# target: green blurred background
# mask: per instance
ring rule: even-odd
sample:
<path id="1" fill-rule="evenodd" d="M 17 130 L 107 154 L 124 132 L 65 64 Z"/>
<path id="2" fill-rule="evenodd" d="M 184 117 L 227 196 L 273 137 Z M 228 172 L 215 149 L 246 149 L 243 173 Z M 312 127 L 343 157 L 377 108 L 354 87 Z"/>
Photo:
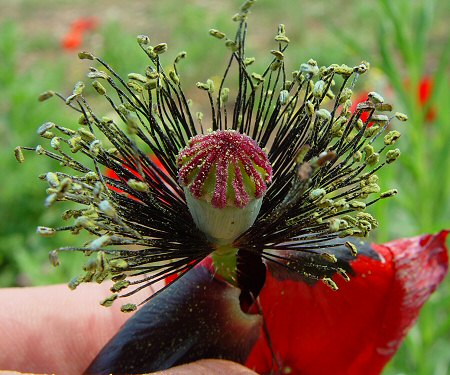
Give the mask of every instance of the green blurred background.
<path id="1" fill-rule="evenodd" d="M 47 256 L 49 249 L 74 241 L 70 235 L 61 234 L 51 239 L 38 237 L 34 232 L 37 225 L 56 226 L 60 221 L 59 207 L 44 209 L 45 184 L 37 179 L 38 174 L 55 169 L 55 162 L 28 153 L 25 164 L 19 165 L 14 158 L 13 149 L 18 145 L 35 145 L 41 142 L 36 132 L 38 126 L 48 120 L 70 126 L 76 122 L 76 116 L 57 100 L 40 103 L 36 99 L 42 91 L 53 89 L 67 95 L 77 80 L 83 79 L 88 66 L 76 58 L 78 50 L 89 50 L 102 57 L 121 74 L 142 70 L 146 62 L 135 41 L 137 34 L 149 35 L 153 44 L 166 41 L 169 45 L 168 64 L 181 49 L 188 52 L 187 60 L 181 63 L 182 78 L 189 97 L 198 98 L 194 83 L 221 73 L 227 54 L 207 32 L 211 27 L 232 34 L 235 26 L 230 19 L 242 1 L 134 1 L 0 0 L 0 167 L 3 180 L 0 186 L 0 286 L 35 285 L 66 282 L 79 273 L 83 256 L 64 256 L 59 269 L 51 269 Z M 372 240 L 380 242 L 450 228 L 450 151 L 447 145 L 450 139 L 449 32 L 450 2 L 443 0 L 378 0 L 370 2 L 351 0 L 295 0 L 291 1 L 259 0 L 250 17 L 249 52 L 266 63 L 279 22 L 284 23 L 291 42 L 286 58 L 292 70 L 311 57 L 323 65 L 337 63 L 356 64 L 363 60 L 371 61 L 372 69 L 358 84 L 357 89 L 362 94 L 376 89 L 395 104 L 395 109 L 407 113 L 411 120 L 400 126 L 402 155 L 398 163 L 380 173 L 382 189 L 397 187 L 400 193 L 396 199 L 381 202 L 372 211 L 382 223 Z M 384 374 L 450 375 L 450 282 L 448 278 L 422 311 L 419 321 Z"/>

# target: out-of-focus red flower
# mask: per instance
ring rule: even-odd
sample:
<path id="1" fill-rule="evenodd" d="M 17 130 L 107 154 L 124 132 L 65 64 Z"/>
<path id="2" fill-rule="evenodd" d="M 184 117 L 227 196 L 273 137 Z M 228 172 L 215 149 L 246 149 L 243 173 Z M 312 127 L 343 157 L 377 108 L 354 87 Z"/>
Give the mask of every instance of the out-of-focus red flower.
<path id="1" fill-rule="evenodd" d="M 94 30 L 98 24 L 98 20 L 94 17 L 89 17 L 87 18 L 80 18 L 72 22 L 72 23 L 67 33 L 66 33 L 61 41 L 61 46 L 64 50 L 71 51 L 77 50 L 81 47 L 83 43 L 83 39 L 85 32 Z"/>
<path id="2" fill-rule="evenodd" d="M 419 104 L 423 107 L 427 105 L 431 97 L 433 90 L 434 84 L 433 80 L 429 77 L 423 77 L 419 83 L 418 94 L 418 98 Z M 427 112 L 425 117 L 427 121 L 432 122 L 436 117 L 436 108 L 431 107 Z"/>
<path id="3" fill-rule="evenodd" d="M 266 283 L 260 295 L 261 306 L 276 361 L 280 366 L 277 373 L 286 373 L 307 375 L 324 374 L 346 375 L 379 374 L 385 365 L 396 352 L 408 330 L 417 319 L 420 309 L 430 295 L 443 280 L 448 268 L 448 258 L 445 241 L 449 231 L 443 231 L 435 235 L 425 235 L 413 238 L 396 240 L 383 245 L 372 245 L 373 255 L 361 255 L 350 263 L 354 273 L 349 283 L 339 282 L 340 290 L 335 292 L 321 283 L 312 285 L 288 279 L 281 280 L 268 273 Z M 247 366 L 262 374 L 270 374 L 275 365 L 266 337 L 262 333 L 247 361 Z"/>
<path id="4" fill-rule="evenodd" d="M 368 99 L 368 93 L 366 92 L 362 92 L 364 93 L 359 94 L 353 102 L 351 108 L 350 106 L 350 110 L 353 114 L 355 112 L 358 104 L 364 102 L 366 102 Z M 360 117 L 361 120 L 365 123 L 369 117 L 369 112 L 363 112 Z"/>

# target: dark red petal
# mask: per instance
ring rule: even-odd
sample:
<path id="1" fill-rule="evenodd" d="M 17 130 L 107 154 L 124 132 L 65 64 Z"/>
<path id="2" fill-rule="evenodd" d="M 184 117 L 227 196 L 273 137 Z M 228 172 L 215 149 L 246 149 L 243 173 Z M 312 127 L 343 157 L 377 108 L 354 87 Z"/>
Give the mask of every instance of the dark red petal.
<path id="1" fill-rule="evenodd" d="M 258 337 L 261 325 L 261 316 L 242 313 L 239 302 L 239 290 L 225 282 L 214 278 L 206 262 L 188 272 L 170 285 L 133 315 L 110 342 L 102 350 L 86 372 L 88 374 L 116 374 L 131 373 L 138 374 L 161 370 L 174 366 L 206 358 L 221 358 L 243 363 Z"/>
<path id="2" fill-rule="evenodd" d="M 445 241 L 449 231 L 443 231 L 437 234 L 393 241 L 383 245 L 371 245 L 381 259 L 359 256 L 351 265 L 355 273 L 348 284 L 334 277 L 340 288 L 336 293 L 320 282 L 312 285 L 285 279 L 280 279 L 268 274 L 266 283 L 260 295 L 262 308 L 275 355 L 282 371 L 305 375 L 326 374 L 342 375 L 379 374 L 386 363 L 397 350 L 408 330 L 415 321 L 423 304 L 442 281 L 448 270 L 448 259 Z M 247 366 L 267 375 L 273 367 L 272 357 L 266 339 L 261 335 L 247 362 Z"/>

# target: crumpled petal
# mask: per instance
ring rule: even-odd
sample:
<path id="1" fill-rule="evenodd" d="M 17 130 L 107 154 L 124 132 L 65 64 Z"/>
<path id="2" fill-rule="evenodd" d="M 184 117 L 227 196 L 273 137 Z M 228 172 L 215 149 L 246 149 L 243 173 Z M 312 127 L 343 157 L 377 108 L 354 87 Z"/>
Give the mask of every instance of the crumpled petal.
<path id="1" fill-rule="evenodd" d="M 383 245 L 370 245 L 378 257 L 362 255 L 350 263 L 354 273 L 350 282 L 345 283 L 334 277 L 340 289 L 334 292 L 322 283 L 312 285 L 275 276 L 269 272 L 260 296 L 260 301 L 272 348 L 276 358 L 274 362 L 266 337 L 262 333 L 245 365 L 262 374 L 268 374 L 278 364 L 280 373 L 311 375 L 328 373 L 338 375 L 378 374 L 398 349 L 404 337 L 417 318 L 421 307 L 445 277 L 448 269 L 448 258 L 445 241 L 449 231 L 443 231 L 435 235 L 425 235 L 408 239 L 399 239 Z"/>
<path id="2" fill-rule="evenodd" d="M 87 370 L 87 374 L 138 374 L 156 371 L 206 358 L 220 358 L 243 363 L 257 340 L 262 321 L 261 316 L 242 313 L 239 302 L 239 290 L 227 283 L 214 277 L 206 261 L 181 277 L 152 299 L 133 315 L 121 329 L 101 351 Z"/>

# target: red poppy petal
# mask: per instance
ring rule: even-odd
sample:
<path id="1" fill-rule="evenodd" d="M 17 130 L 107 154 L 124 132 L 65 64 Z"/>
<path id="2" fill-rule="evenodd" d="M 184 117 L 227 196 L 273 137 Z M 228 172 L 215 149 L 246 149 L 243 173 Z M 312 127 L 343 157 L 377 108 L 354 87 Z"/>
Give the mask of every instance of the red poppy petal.
<path id="1" fill-rule="evenodd" d="M 283 373 L 290 370 L 292 374 L 312 375 L 329 373 L 337 375 L 378 374 L 396 351 L 405 335 L 418 316 L 419 310 L 447 273 L 448 259 L 445 241 L 449 231 L 443 231 L 437 234 L 393 241 L 383 245 L 372 245 L 372 249 L 378 253 L 380 260 L 360 255 L 351 265 L 355 273 L 349 283 L 344 283 L 335 278 L 340 288 L 336 293 L 320 282 L 312 286 L 301 282 L 276 278 L 269 273 L 260 297 L 261 304 L 274 353 Z M 262 374 L 269 373 L 273 366 L 272 356 L 265 338 L 262 334 L 247 361 L 247 366 Z"/>
<path id="2" fill-rule="evenodd" d="M 207 261 L 188 272 L 152 299 L 133 315 L 102 350 L 86 371 L 87 374 L 115 374 L 144 373 L 166 369 L 170 367 L 206 358 L 220 358 L 240 362 L 244 361 L 257 339 L 261 324 L 261 318 L 257 315 L 246 314 L 240 310 L 238 289 L 212 275 L 208 261 Z"/>

